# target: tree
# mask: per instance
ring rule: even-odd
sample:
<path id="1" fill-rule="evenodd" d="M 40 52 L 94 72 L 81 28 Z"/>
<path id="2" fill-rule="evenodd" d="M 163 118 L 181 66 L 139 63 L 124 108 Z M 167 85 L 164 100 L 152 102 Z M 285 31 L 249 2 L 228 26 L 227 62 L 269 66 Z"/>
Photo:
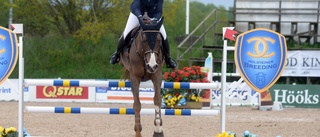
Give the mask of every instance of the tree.
<path id="1" fill-rule="evenodd" d="M 40 1 L 32 0 L 33 1 L 25 0 L 14 0 L 13 3 L 14 10 L 13 15 L 13 23 L 22 23 L 24 26 L 24 34 L 28 36 L 44 36 L 46 35 L 50 32 L 48 31 L 52 32 L 55 30 L 53 26 L 50 21 L 51 21 L 50 17 L 45 14 L 46 10 L 46 8 L 42 6 L 39 2 Z"/>
<path id="2" fill-rule="evenodd" d="M 114 35 L 117 37 L 119 37 L 124 29 L 129 13 L 129 6 L 131 2 L 126 0 L 92 0 L 92 4 L 91 2 L 86 11 L 89 11 L 85 17 L 83 24 L 83 26 L 74 36 L 79 39 L 86 40 L 90 40 L 94 43 L 96 44 L 103 36 Z"/>
<path id="3" fill-rule="evenodd" d="M 9 10 L 10 6 L 11 6 L 9 1 L 8 0 L 4 1 L 6 0 L 2 0 L 1 2 L 0 0 L 0 10 L 1 8 L 0 17 L 0 26 L 8 28 L 6 27 L 8 27 L 9 15 Z"/>

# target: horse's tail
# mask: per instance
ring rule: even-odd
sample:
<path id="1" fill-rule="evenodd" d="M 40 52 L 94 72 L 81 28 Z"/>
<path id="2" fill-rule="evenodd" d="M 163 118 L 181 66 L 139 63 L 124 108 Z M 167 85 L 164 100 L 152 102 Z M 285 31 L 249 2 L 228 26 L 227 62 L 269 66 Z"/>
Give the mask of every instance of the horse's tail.
<path id="1" fill-rule="evenodd" d="M 123 68 L 123 74 L 121 78 L 121 80 L 125 80 L 130 79 L 129 71 L 124 67 Z"/>

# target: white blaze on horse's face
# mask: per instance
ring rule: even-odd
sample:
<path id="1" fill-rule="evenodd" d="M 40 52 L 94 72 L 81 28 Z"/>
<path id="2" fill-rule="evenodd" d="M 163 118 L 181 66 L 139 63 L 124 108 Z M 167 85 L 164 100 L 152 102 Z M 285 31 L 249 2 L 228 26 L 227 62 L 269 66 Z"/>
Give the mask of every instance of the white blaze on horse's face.
<path id="1" fill-rule="evenodd" d="M 161 62 L 159 59 L 159 58 L 161 51 L 161 47 L 160 49 L 161 44 L 161 40 L 162 40 L 159 32 L 157 31 L 152 31 L 151 33 L 150 31 L 148 36 L 146 35 L 141 39 L 145 41 L 145 43 L 144 48 L 146 52 L 144 54 L 145 63 L 147 72 L 150 73 L 154 73 L 158 70 L 159 66 L 159 61 Z M 148 33 L 144 33 L 147 34 L 148 34 Z"/>
<path id="2" fill-rule="evenodd" d="M 148 63 L 149 66 L 150 64 L 150 67 L 155 67 L 153 66 L 157 65 L 155 53 L 153 51 L 150 55 L 150 59 Z"/>
<path id="3" fill-rule="evenodd" d="M 156 54 L 154 52 L 150 52 L 150 58 L 148 62 L 147 63 L 148 69 L 147 70 L 151 73 L 153 73 L 157 70 L 158 66 L 157 62 L 156 61 Z"/>

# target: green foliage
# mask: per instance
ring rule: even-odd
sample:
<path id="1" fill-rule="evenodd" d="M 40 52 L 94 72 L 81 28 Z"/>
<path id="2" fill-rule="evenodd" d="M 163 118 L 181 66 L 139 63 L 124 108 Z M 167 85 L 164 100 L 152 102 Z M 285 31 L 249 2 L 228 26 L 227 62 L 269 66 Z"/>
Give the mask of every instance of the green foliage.
<path id="1" fill-rule="evenodd" d="M 21 0 L 13 0 L 13 5 L 7 0 L 2 0 L 0 4 L 1 11 L 0 16 L 1 21 L 0 25 L 7 27 L 8 23 L 9 7 L 13 6 L 13 23 L 24 23 L 24 51 L 25 65 L 24 74 L 26 78 L 84 78 L 101 79 L 110 78 L 119 79 L 122 74 L 122 65 L 109 65 L 109 56 L 115 51 L 118 39 L 124 29 L 129 13 L 129 6 L 132 1 L 124 0 Z M 165 0 L 163 14 L 165 18 L 164 24 L 170 41 L 171 56 L 176 59 L 177 51 L 176 47 L 180 43 L 175 41 L 177 36 L 185 37 L 185 28 L 186 22 L 185 18 L 186 10 L 185 0 Z M 190 32 L 215 8 L 219 8 L 217 19 L 222 22 L 226 21 L 233 18 L 232 13 L 224 12 L 224 7 L 217 7 L 212 4 L 205 5 L 198 2 L 190 2 Z M 207 54 L 199 48 L 202 44 L 209 45 L 223 45 L 221 37 L 214 38 L 214 31 L 221 32 L 221 28 L 226 23 L 221 23 L 207 33 L 205 39 L 198 44 L 198 48 L 192 50 L 191 54 L 186 57 L 195 56 L 207 57 Z M 221 59 L 222 55 L 222 51 L 212 51 L 214 59 Z M 202 31 L 213 23 L 216 18 L 209 18 L 203 27 Z M 18 62 L 10 78 L 18 78 Z M 185 61 L 178 65 L 181 67 L 189 66 L 189 61 Z M 216 72 L 221 71 L 221 63 L 214 66 Z M 288 46 L 296 48 L 300 48 L 295 41 Z M 234 54 L 228 54 L 228 59 L 232 59 Z M 229 72 L 233 72 L 232 67 L 227 66 Z M 314 47 L 314 45 L 301 45 L 304 47 Z M 195 37 L 203 33 L 204 32 L 197 32 Z M 171 70 L 164 68 L 163 72 Z M 317 42 L 316 47 L 320 47 Z M 202 64 L 193 64 L 196 65 L 204 65 Z"/>
<path id="2" fill-rule="evenodd" d="M 109 57 L 115 49 L 115 45 L 110 48 L 111 45 L 114 45 L 116 38 L 112 37 L 106 37 L 100 40 L 99 44 L 93 45 L 91 42 L 81 43 L 77 40 L 71 37 L 61 37 L 26 37 L 24 43 L 24 55 L 25 63 L 24 74 L 26 78 L 59 78 L 57 77 L 66 78 L 94 78 L 98 79 L 113 78 L 119 78 L 122 73 L 121 65 L 109 65 Z M 18 78 L 18 70 L 19 66 L 17 64 L 10 78 Z"/>
<path id="3" fill-rule="evenodd" d="M 1 11 L 0 14 L 0 21 L 1 19 L 0 24 L 0 26 L 7 27 L 8 27 L 9 17 L 9 12 L 10 4 L 8 0 L 5 1 L 3 0 L 1 1 L 0 2 L 0 7 Z"/>
<path id="4" fill-rule="evenodd" d="M 77 39 L 84 40 L 84 41 L 89 40 L 96 44 L 100 41 L 102 37 L 107 36 L 111 36 L 115 34 L 118 36 L 120 36 L 125 26 L 128 15 L 130 11 L 129 10 L 129 1 L 127 1 L 121 0 L 123 1 L 115 0 L 110 0 L 105 3 L 101 0 L 95 0 L 92 5 L 88 7 L 88 11 L 87 13 L 84 17 L 85 19 L 82 24 L 82 28 L 77 31 L 73 36 Z"/>
<path id="5" fill-rule="evenodd" d="M 53 32 L 55 30 L 53 25 L 51 25 L 51 19 L 44 13 L 46 13 L 46 9 L 42 7 L 40 1 L 19 0 L 14 0 L 13 9 L 13 23 L 23 23 L 24 27 L 23 27 L 25 34 L 25 35 L 38 36 L 43 36 L 49 33 L 49 31 Z"/>

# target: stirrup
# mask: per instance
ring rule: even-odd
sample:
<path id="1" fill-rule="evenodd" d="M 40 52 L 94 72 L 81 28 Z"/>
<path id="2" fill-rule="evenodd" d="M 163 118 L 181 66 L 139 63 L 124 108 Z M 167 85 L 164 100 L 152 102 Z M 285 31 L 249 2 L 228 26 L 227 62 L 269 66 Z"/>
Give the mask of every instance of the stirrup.
<path id="1" fill-rule="evenodd" d="M 176 63 L 173 59 L 169 58 L 166 60 L 166 66 L 169 68 L 176 68 L 177 64 Z"/>
<path id="2" fill-rule="evenodd" d="M 118 52 L 117 54 L 116 52 L 114 53 L 110 56 L 109 62 L 110 60 L 110 64 L 113 64 L 111 65 L 118 63 L 120 59 L 119 58 Z"/>

